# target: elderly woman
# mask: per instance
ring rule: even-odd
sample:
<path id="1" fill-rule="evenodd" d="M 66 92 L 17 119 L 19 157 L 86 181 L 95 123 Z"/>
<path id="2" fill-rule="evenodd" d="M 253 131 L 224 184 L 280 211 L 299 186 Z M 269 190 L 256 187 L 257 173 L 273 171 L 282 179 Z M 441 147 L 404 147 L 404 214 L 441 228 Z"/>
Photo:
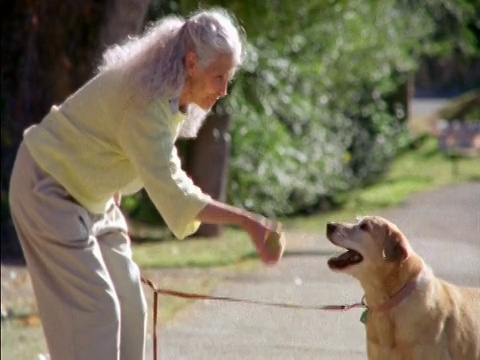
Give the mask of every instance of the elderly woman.
<path id="1" fill-rule="evenodd" d="M 40 123 L 27 129 L 18 153 L 11 179 L 10 194 L 11 213 L 29 269 L 51 359 L 101 360 L 112 359 L 139 360 L 144 358 L 146 327 L 146 305 L 137 265 L 133 262 L 126 221 L 118 206 L 120 194 L 131 194 L 145 188 L 165 222 L 177 238 L 181 239 L 195 232 L 201 222 L 240 225 L 249 235 L 264 263 L 275 263 L 281 256 L 282 246 L 265 246 L 266 237 L 277 230 L 275 224 L 262 216 L 213 200 L 194 184 L 182 169 L 175 145 L 177 137 L 194 137 L 207 114 L 217 100 L 226 95 L 228 83 L 241 63 L 244 47 L 243 40 L 233 17 L 222 9 L 198 11 L 187 19 L 172 16 L 164 18 L 139 37 L 106 50 L 97 75 L 59 106 L 54 106 Z"/>

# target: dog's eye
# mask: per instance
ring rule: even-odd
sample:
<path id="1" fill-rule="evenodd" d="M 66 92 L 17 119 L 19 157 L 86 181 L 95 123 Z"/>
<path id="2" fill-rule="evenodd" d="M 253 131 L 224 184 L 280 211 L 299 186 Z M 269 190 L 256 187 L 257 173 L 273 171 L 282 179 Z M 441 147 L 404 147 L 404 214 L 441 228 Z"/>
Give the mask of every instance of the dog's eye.
<path id="1" fill-rule="evenodd" d="M 370 230 L 370 224 L 368 222 L 365 222 L 361 223 L 359 227 L 363 231 L 369 232 Z"/>

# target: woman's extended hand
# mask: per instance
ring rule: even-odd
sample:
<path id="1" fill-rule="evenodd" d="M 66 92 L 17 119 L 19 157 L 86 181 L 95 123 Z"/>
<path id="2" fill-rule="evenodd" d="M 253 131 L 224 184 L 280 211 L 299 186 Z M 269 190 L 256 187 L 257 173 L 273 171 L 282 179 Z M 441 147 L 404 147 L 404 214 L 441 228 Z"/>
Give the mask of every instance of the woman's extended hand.
<path id="1" fill-rule="evenodd" d="M 285 246 L 285 240 L 281 224 L 279 223 L 260 216 L 249 217 L 244 227 L 250 236 L 262 261 L 263 262 L 268 265 L 272 265 L 276 263 L 281 259 Z"/>
<path id="2" fill-rule="evenodd" d="M 224 224 L 233 224 L 241 226 L 248 234 L 253 242 L 260 257 L 263 262 L 270 265 L 277 263 L 281 259 L 285 246 L 285 240 L 280 223 L 240 208 L 234 207 L 224 203 L 211 199 L 209 203 L 205 206 L 197 216 L 197 219 L 205 223 Z"/>

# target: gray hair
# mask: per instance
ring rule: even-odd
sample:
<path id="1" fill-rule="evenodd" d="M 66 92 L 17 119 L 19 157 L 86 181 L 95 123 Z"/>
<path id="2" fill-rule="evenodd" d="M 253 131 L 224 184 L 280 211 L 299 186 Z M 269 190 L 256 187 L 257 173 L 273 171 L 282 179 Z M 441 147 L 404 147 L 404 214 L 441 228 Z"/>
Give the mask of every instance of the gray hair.
<path id="1" fill-rule="evenodd" d="M 244 59 L 245 40 L 243 32 L 237 24 L 234 17 L 225 10 L 218 8 L 207 10 L 199 10 L 186 19 L 175 15 L 167 16 L 148 27 L 142 35 L 128 38 L 123 44 L 112 46 L 104 52 L 102 62 L 98 67 L 98 73 L 118 69 L 124 70 L 126 82 L 135 89 L 136 95 L 145 105 L 156 99 L 171 100 L 179 97 L 186 80 L 185 56 L 188 51 L 195 52 L 200 65 L 205 67 L 220 54 L 230 54 L 234 56 L 236 69 L 240 66 Z M 193 104 L 189 104 L 187 111 L 187 118 L 180 132 L 180 137 L 195 137 L 208 112 Z"/>

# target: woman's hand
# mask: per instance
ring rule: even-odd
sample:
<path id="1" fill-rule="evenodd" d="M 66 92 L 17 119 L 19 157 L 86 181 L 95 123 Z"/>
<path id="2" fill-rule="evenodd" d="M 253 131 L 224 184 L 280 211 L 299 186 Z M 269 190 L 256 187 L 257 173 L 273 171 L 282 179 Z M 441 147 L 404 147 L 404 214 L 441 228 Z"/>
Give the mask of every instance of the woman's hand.
<path id="1" fill-rule="evenodd" d="M 255 246 L 258 253 L 261 259 L 264 263 L 269 265 L 277 263 L 281 259 L 285 246 L 285 241 L 280 223 L 250 212 L 246 210 L 231 206 L 212 199 L 197 216 L 197 219 L 204 223 L 223 224 L 233 224 L 241 226 L 247 232 Z"/>
<path id="2" fill-rule="evenodd" d="M 248 217 L 244 225 L 244 228 L 248 233 L 253 242 L 260 257 L 263 262 L 268 265 L 272 265 L 278 262 L 282 257 L 285 246 L 285 240 L 281 225 L 282 224 L 257 215 Z"/>

